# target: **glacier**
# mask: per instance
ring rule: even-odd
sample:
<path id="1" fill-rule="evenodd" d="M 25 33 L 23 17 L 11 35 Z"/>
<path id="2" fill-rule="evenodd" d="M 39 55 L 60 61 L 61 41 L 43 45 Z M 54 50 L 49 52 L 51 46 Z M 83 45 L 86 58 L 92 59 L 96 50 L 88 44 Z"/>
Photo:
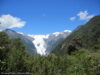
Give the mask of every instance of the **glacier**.
<path id="1" fill-rule="evenodd" d="M 51 52 L 52 52 L 53 49 L 61 42 L 68 36 L 69 36 L 72 31 L 68 30 L 64 30 L 63 32 L 57 32 L 49 34 L 43 35 L 39 35 L 27 34 L 20 32 L 16 32 L 13 30 L 7 29 L 3 31 L 6 32 L 9 37 L 14 38 L 20 38 L 23 42 L 24 43 L 27 50 L 27 52 L 34 54 L 47 55 Z"/>
<path id="2" fill-rule="evenodd" d="M 56 32 L 51 34 L 43 35 L 27 35 L 33 38 L 35 39 L 32 41 L 36 48 L 38 54 L 42 55 L 46 55 L 50 53 L 57 44 L 68 36 L 71 32 L 70 30 L 65 30 L 62 32 Z M 53 47 L 53 48 L 52 49 L 52 47 Z"/>

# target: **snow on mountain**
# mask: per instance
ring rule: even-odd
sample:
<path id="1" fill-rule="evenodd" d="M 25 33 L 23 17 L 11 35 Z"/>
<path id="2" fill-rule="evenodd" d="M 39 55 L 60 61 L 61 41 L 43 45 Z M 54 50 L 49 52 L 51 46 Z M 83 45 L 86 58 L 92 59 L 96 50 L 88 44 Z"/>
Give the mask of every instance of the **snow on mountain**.
<path id="1" fill-rule="evenodd" d="M 50 53 L 56 46 L 68 36 L 71 32 L 70 30 L 66 30 L 62 32 L 56 32 L 51 34 L 43 35 L 34 35 L 26 34 L 18 32 L 12 31 L 14 30 L 7 29 L 3 31 L 7 33 L 9 37 L 14 38 L 20 38 L 24 43 L 26 47 L 28 52 L 35 54 L 46 55 Z"/>
<path id="2" fill-rule="evenodd" d="M 50 53 L 53 49 L 55 46 L 56 48 L 56 45 L 67 37 L 71 32 L 70 30 L 66 30 L 63 32 L 56 32 L 51 34 L 43 35 L 28 35 L 33 38 L 35 39 L 32 41 L 36 48 L 37 49 L 37 53 L 41 55 L 45 55 Z"/>
<path id="3" fill-rule="evenodd" d="M 33 35 L 32 37 L 35 39 L 32 41 L 35 46 L 37 50 L 37 53 L 43 55 L 47 54 L 45 53 L 47 46 L 47 45 L 44 39 L 48 39 L 48 35 Z"/>

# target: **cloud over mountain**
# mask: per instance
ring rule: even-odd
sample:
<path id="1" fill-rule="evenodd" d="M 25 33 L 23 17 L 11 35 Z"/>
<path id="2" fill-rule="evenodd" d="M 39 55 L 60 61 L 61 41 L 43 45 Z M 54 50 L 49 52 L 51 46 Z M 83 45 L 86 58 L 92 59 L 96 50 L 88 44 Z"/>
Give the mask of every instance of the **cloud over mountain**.
<path id="1" fill-rule="evenodd" d="M 18 27 L 16 28 L 20 28 L 24 26 L 26 22 L 21 20 L 20 18 L 12 16 L 13 15 L 8 14 L 6 15 L 4 15 L 0 16 L 0 29 L 13 28 Z"/>
<path id="2" fill-rule="evenodd" d="M 88 13 L 88 11 L 81 11 L 74 16 L 70 17 L 70 20 L 73 21 L 78 19 L 79 20 L 88 20 L 94 17 L 94 15 Z"/>
<path id="3" fill-rule="evenodd" d="M 89 20 L 89 19 L 93 18 L 94 15 L 89 15 L 88 11 L 81 11 L 76 15 L 78 16 L 80 20 Z"/>

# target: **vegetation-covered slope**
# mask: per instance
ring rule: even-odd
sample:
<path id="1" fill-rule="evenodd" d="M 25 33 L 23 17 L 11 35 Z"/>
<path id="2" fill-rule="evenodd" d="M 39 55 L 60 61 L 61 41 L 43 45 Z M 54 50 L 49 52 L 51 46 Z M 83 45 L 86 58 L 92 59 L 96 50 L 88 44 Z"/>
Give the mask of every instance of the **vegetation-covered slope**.
<path id="1" fill-rule="evenodd" d="M 20 39 L 17 38 L 13 39 L 9 38 L 6 33 L 2 32 L 0 32 L 0 72 L 5 72 L 20 71 L 24 71 L 23 66 L 24 68 L 23 64 L 24 66 L 23 62 L 24 63 L 23 57 L 25 56 L 26 52 L 25 51 L 25 47 L 23 43 L 22 43 Z"/>
<path id="2" fill-rule="evenodd" d="M 56 47 L 53 51 L 53 53 L 57 54 L 58 55 L 63 55 L 69 53 L 69 54 L 74 51 L 76 50 L 80 50 L 82 48 L 86 48 L 90 50 L 96 50 L 100 49 L 100 16 L 96 16 L 93 18 L 88 22 L 86 24 L 79 27 L 75 30 L 74 30 L 70 36 L 68 37 L 61 43 L 57 46 Z"/>

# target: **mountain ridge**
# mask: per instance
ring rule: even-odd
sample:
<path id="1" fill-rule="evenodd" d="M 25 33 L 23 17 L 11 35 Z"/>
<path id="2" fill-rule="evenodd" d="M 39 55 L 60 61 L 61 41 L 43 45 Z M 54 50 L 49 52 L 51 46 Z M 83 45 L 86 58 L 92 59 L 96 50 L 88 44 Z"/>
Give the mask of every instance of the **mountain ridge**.
<path id="1" fill-rule="evenodd" d="M 6 32 L 9 37 L 14 38 L 20 38 L 22 41 L 22 43 L 23 41 L 28 51 L 29 52 L 33 54 L 37 54 L 44 55 L 49 54 L 57 44 L 64 40 L 71 32 L 70 30 L 66 30 L 62 32 L 56 32 L 51 34 L 43 35 L 36 35 L 26 34 L 19 32 L 15 32 L 15 31 L 10 29 L 7 29 L 3 31 Z"/>
<path id="2" fill-rule="evenodd" d="M 97 48 L 100 49 L 100 44 L 99 46 L 100 42 L 100 15 L 96 16 L 91 19 L 89 20 L 91 21 L 89 21 L 85 24 L 75 29 L 64 41 L 57 46 L 56 47 L 52 52 L 53 53 L 58 55 L 62 55 L 69 54 L 74 51 L 79 50 L 82 48 L 88 48 L 92 50 L 93 49 L 94 51 L 96 47 Z"/>

